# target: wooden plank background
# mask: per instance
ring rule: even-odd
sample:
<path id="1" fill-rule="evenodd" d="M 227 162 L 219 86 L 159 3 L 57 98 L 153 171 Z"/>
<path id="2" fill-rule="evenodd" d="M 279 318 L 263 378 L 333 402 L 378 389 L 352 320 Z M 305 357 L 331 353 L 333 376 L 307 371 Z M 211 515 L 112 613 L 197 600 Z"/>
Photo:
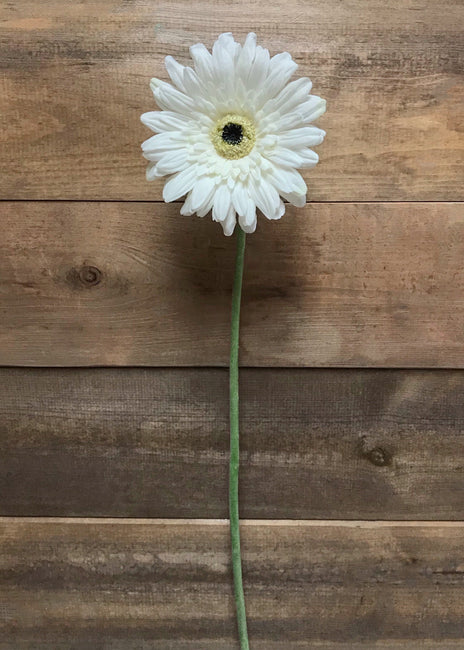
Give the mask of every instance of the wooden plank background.
<path id="1" fill-rule="evenodd" d="M 390 0 L 387 4 L 382 0 L 313 0 L 310 4 L 287 0 L 284 13 L 278 0 L 266 3 L 265 13 L 259 0 L 196 2 L 194 8 L 185 0 L 87 1 L 23 0 L 4 3 L 0 55 L 5 73 L 0 101 L 2 156 L 0 160 L 0 191 L 5 198 L 146 200 L 161 199 L 161 184 L 146 184 L 139 146 L 149 131 L 139 121 L 140 113 L 155 108 L 147 82 L 155 75 L 167 79 L 162 60 L 170 53 L 186 64 L 189 44 L 202 41 L 210 45 L 220 32 L 231 30 L 238 39 L 252 29 L 272 52 L 290 51 L 300 66 L 299 74 L 313 78 L 314 92 L 327 98 L 329 110 L 319 122 L 329 135 L 320 151 L 322 164 L 308 174 L 311 201 L 416 200 L 462 200 L 463 155 L 462 4 L 453 0 Z"/>
<path id="2" fill-rule="evenodd" d="M 236 648 L 227 522 L 84 520 L 13 520 L 0 520 L 1 577 L 0 602 L 5 603 L 1 639 L 20 644 L 35 638 L 45 639 L 50 648 L 71 640 L 75 650 L 99 647 L 139 648 L 138 642 L 154 648 Z M 369 650 L 377 640 L 391 642 L 395 648 L 407 648 L 410 640 L 462 639 L 464 523 L 388 523 L 306 522 L 264 524 L 252 521 L 243 523 L 244 577 L 248 602 L 250 634 L 259 648 L 286 647 L 291 643 L 303 642 L 303 647 L 353 648 L 352 643 Z"/>
<path id="3" fill-rule="evenodd" d="M 260 217 L 256 234 L 248 237 L 241 336 L 242 514 L 245 578 L 252 650 L 452 650 L 463 647 L 464 487 L 464 270 L 464 83 L 464 5 L 456 0 L 328 0 L 272 2 L 236 1 L 138 0 L 10 0 L 0 6 L 0 408 L 0 650 L 236 650 L 227 525 L 227 351 L 234 245 L 209 218 L 180 217 L 178 204 L 161 204 L 161 182 L 147 184 L 140 144 L 148 135 L 139 114 L 156 108 L 147 84 L 152 75 L 167 79 L 162 59 L 170 53 L 186 64 L 190 43 L 211 43 L 220 32 L 231 30 L 239 40 L 251 29 L 272 54 L 288 49 L 329 106 L 319 123 L 327 132 L 318 167 L 306 174 L 310 203 L 273 224 Z"/>
<path id="4" fill-rule="evenodd" d="M 0 206 L 4 228 L 0 248 L 2 315 L 0 326 L 0 362 L 4 364 L 53 365 L 227 365 L 234 240 L 223 236 L 221 227 L 207 219 L 180 217 L 177 205 L 143 203 L 61 202 L 5 202 Z M 464 367 L 464 264 L 464 203 L 334 203 L 309 205 L 304 209 L 291 208 L 280 222 L 261 221 L 255 237 L 248 237 L 241 333 L 241 364 L 253 366 L 311 366 Z"/>
<path id="5" fill-rule="evenodd" d="M 13 369 L 0 371 L 0 494 L 0 515 L 155 517 L 203 517 L 222 518 L 227 517 L 228 403 L 227 369 Z M 241 421 L 242 431 L 241 512 L 244 518 L 457 520 L 464 518 L 463 480 L 464 466 L 464 374 L 460 371 L 245 369 L 241 376 Z"/>

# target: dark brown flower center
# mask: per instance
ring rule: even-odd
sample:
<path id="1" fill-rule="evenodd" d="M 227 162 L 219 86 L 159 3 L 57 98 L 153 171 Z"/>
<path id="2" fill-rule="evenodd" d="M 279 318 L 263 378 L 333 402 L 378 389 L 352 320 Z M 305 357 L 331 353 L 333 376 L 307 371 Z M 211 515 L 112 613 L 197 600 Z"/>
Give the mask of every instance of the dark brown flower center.
<path id="1" fill-rule="evenodd" d="M 222 132 L 222 139 L 227 143 L 233 145 L 237 145 L 242 141 L 243 137 L 243 130 L 241 125 L 235 123 L 229 122 L 223 127 Z"/>

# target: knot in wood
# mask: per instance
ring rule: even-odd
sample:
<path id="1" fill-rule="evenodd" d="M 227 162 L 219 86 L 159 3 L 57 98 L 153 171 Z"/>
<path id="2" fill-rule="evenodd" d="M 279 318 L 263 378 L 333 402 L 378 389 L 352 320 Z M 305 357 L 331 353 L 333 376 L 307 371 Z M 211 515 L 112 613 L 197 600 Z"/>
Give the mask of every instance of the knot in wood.
<path id="1" fill-rule="evenodd" d="M 377 466 L 385 466 L 391 464 L 391 455 L 384 449 L 380 447 L 376 447 L 366 452 L 365 457 L 373 464 Z"/>
<path id="2" fill-rule="evenodd" d="M 79 277 L 82 283 L 88 286 L 94 286 L 100 283 L 102 275 L 101 271 L 97 267 L 93 266 L 83 265 L 79 272 Z"/>

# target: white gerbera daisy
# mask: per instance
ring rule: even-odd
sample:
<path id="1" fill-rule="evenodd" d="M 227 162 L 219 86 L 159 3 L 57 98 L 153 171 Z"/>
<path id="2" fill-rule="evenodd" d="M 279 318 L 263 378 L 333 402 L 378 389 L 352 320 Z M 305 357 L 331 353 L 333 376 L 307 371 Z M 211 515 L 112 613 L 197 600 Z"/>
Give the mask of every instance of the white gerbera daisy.
<path id="1" fill-rule="evenodd" d="M 155 78 L 150 83 L 157 104 L 162 110 L 143 114 L 140 120 L 156 134 L 142 144 L 143 154 L 150 162 L 147 169 L 147 181 L 169 175 L 162 196 L 167 203 L 187 195 L 181 214 L 205 216 L 211 209 L 213 220 L 220 222 L 226 235 L 233 234 L 237 213 L 241 228 L 248 233 L 254 232 L 256 225 L 256 207 L 269 219 L 279 219 L 286 211 L 281 197 L 299 208 L 305 204 L 307 187 L 297 168 L 310 168 L 318 163 L 318 155 L 309 148 L 322 142 L 326 132 L 310 124 L 325 111 L 325 100 L 310 94 L 312 82 L 306 77 L 287 83 L 298 66 L 287 51 L 270 57 L 269 51 L 256 44 L 256 34 L 249 33 L 243 46 L 236 42 L 230 32 L 219 35 L 210 53 L 202 43 L 189 47 L 195 68 L 182 66 L 171 56 L 166 57 L 165 64 L 173 85 Z"/>

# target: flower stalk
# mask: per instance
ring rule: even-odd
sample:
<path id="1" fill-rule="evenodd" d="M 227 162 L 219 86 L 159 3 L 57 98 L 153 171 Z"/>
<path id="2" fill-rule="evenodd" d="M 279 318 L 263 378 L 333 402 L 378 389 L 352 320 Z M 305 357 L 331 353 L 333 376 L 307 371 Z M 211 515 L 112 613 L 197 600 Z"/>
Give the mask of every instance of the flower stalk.
<path id="1" fill-rule="evenodd" d="M 237 241 L 236 258 L 232 300 L 230 354 L 230 374 L 229 378 L 230 400 L 230 453 L 229 476 L 229 511 L 234 591 L 238 629 L 241 650 L 249 650 L 244 592 L 243 590 L 241 548 L 240 542 L 238 486 L 239 476 L 239 370 L 238 366 L 239 348 L 239 326 L 246 233 L 238 226 L 237 231 Z"/>

